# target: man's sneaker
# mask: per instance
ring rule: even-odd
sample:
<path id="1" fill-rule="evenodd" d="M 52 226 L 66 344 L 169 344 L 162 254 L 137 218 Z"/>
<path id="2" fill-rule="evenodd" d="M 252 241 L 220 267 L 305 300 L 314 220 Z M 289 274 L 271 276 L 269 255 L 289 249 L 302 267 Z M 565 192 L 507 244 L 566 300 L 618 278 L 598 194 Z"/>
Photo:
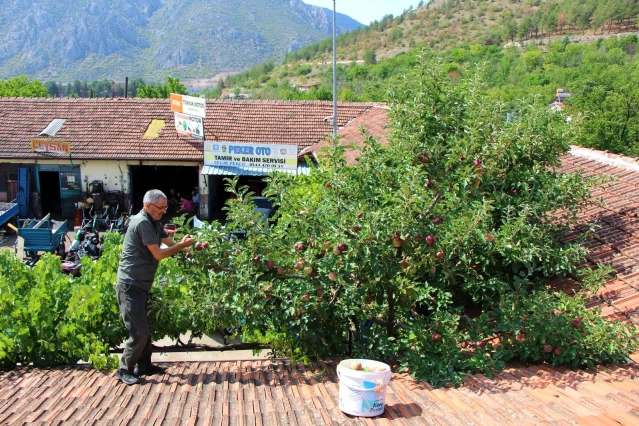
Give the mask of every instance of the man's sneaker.
<path id="1" fill-rule="evenodd" d="M 151 365 L 143 370 L 140 369 L 139 366 L 135 366 L 134 374 L 136 374 L 140 376 L 163 375 L 166 373 L 167 369 L 158 365 L 154 364 L 151 364 Z"/>
<path id="2" fill-rule="evenodd" d="M 139 378 L 135 373 L 131 373 L 131 372 L 125 369 L 119 369 L 116 373 L 116 377 L 125 384 L 130 385 L 138 383 L 140 379 Z"/>

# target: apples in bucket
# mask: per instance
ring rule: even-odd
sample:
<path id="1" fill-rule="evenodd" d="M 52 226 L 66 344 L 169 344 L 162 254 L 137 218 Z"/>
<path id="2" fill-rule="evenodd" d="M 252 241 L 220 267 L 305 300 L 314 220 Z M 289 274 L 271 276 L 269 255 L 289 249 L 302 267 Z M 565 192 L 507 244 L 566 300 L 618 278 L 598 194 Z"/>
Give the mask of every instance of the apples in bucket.
<path id="1" fill-rule="evenodd" d="M 350 364 L 350 369 L 365 372 L 381 372 L 389 370 L 386 367 L 382 366 L 363 364 L 359 361 L 352 361 Z"/>

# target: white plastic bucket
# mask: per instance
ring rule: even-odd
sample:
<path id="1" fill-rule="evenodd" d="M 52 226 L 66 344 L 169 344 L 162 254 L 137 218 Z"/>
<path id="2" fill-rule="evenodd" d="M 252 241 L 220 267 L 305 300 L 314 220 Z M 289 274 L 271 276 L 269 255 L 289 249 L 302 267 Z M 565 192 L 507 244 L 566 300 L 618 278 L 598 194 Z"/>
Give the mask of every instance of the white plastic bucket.
<path id="1" fill-rule="evenodd" d="M 345 413 L 356 416 L 367 417 L 372 417 L 380 415 L 384 412 L 386 393 L 388 383 L 392 375 L 390 368 L 387 364 L 373 360 L 359 359 L 349 359 L 341 362 L 337 367 L 337 373 L 340 380 L 339 387 L 339 408 Z M 383 371 L 370 372 L 351 369 L 353 362 L 357 362 L 361 363 L 363 367 L 375 368 L 384 367 Z"/>

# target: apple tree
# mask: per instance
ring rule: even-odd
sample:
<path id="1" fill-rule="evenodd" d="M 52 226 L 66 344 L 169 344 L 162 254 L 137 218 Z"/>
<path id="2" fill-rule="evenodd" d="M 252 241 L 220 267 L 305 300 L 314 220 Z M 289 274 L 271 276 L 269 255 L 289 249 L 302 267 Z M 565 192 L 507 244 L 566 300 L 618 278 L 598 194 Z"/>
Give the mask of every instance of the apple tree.
<path id="1" fill-rule="evenodd" d="M 538 99 L 528 99 L 508 108 L 489 99 L 477 76 L 450 81 L 442 65 L 421 63 L 405 77 L 405 83 L 390 96 L 390 127 L 387 145 L 368 137 L 355 166 L 344 162 L 344 145 L 335 142 L 308 176 L 272 175 L 266 192 L 279 208 L 269 224 L 252 211 L 252 194 L 229 180 L 229 189 L 237 194 L 228 204 L 228 225 L 212 223 L 199 231 L 199 249 L 166 261 L 161 268 L 166 281 L 163 288 L 190 296 L 166 299 L 187 319 L 186 325 L 195 330 L 241 325 L 242 339 L 272 345 L 276 354 L 304 361 L 323 356 L 349 355 L 384 360 L 436 385 L 457 380 L 468 372 L 489 372 L 510 360 L 539 361 L 577 366 L 619 361 L 637 346 L 632 330 L 624 325 L 608 323 L 584 308 L 583 293 L 572 297 L 547 289 L 549 279 L 571 275 L 592 287 L 602 280 L 600 271 L 580 272 L 577 267 L 586 250 L 577 244 L 563 244 L 560 236 L 576 223 L 577 209 L 590 202 L 589 182 L 577 174 L 560 173 L 556 169 L 577 133 L 562 113 L 552 113 Z M 228 238 L 228 230 L 246 230 L 243 238 Z"/>

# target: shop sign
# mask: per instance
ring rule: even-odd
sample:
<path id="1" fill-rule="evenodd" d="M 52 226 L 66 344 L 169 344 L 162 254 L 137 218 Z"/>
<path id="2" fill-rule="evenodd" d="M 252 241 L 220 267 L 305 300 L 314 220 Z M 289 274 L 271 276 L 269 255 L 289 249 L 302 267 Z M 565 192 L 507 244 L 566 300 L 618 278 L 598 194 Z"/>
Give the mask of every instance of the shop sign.
<path id="1" fill-rule="evenodd" d="M 71 150 L 69 142 L 65 142 L 53 141 L 45 139 L 31 139 L 31 148 L 33 152 L 44 153 L 53 153 L 60 154 L 71 155 Z"/>
<path id="2" fill-rule="evenodd" d="M 199 139 L 203 139 L 204 135 L 203 118 L 186 114 L 175 112 L 174 117 L 176 131 L 181 134 L 194 137 Z"/>
<path id="3" fill-rule="evenodd" d="M 254 144 L 248 143 L 208 141 L 204 143 L 204 166 L 211 166 L 253 168 L 257 168 L 277 170 L 297 170 L 297 165 L 298 147 L 294 145 Z"/>
<path id="4" fill-rule="evenodd" d="M 177 94 L 170 94 L 171 110 L 175 112 L 187 114 L 193 116 L 204 118 L 206 117 L 206 106 L 204 98 L 195 97 Z"/>

